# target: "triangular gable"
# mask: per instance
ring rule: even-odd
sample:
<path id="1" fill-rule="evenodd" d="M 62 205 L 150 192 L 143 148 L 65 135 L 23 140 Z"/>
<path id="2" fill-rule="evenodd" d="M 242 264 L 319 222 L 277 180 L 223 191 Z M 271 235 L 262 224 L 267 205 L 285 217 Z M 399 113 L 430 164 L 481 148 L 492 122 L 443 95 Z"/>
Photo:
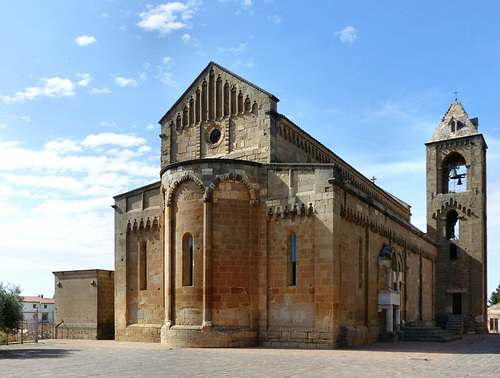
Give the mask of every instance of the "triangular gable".
<path id="1" fill-rule="evenodd" d="M 207 66 L 196 78 L 192 83 L 160 120 L 159 123 L 162 124 L 166 121 L 165 120 L 171 117 L 176 113 L 179 112 L 179 105 L 185 102 L 186 104 L 190 98 L 194 96 L 196 91 L 203 81 L 203 80 L 209 76 L 211 70 L 214 69 L 216 75 L 222 73 L 226 74 L 232 77 L 232 78 L 253 88 L 272 98 L 276 102 L 280 101 L 275 96 L 252 83 L 237 75 L 223 67 L 212 61 Z"/>
<path id="2" fill-rule="evenodd" d="M 448 110 L 442 119 L 441 123 L 436 129 L 433 136 L 429 142 L 434 142 L 465 137 L 478 134 L 477 125 L 472 123 L 468 115 L 460 102 L 456 101 L 451 104 Z"/>

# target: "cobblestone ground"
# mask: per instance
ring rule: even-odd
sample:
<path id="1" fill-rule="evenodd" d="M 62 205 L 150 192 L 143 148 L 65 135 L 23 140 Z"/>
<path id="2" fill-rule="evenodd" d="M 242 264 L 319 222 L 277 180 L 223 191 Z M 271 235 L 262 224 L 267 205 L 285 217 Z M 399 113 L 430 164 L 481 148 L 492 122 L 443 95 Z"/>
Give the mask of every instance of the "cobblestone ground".
<path id="1" fill-rule="evenodd" d="M 481 376 L 500 377 L 500 335 L 466 335 L 463 340 L 447 344 L 420 342 L 379 343 L 357 348 L 337 350 L 304 350 L 255 348 L 249 349 L 189 349 L 165 348 L 157 344 L 104 341 L 52 340 L 31 344 L 0 346 L 0 376 L 6 376 L 108 376 L 131 377 L 145 376 L 200 377 L 290 377 L 323 377 L 327 376 L 346 377 L 405 377 L 410 376 L 431 377 L 477 377 Z"/>

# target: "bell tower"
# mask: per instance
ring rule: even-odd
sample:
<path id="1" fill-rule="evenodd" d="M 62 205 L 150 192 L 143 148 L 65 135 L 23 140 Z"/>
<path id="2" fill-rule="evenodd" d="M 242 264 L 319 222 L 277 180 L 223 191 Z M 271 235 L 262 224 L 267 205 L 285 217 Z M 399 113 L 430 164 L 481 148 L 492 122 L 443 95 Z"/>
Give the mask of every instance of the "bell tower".
<path id="1" fill-rule="evenodd" d="M 427 207 L 427 234 L 436 243 L 438 250 L 435 275 L 435 298 L 436 320 L 443 322 L 459 315 L 463 318 L 464 331 L 484 332 L 486 328 L 486 269 L 487 265 L 486 196 L 486 144 L 482 134 L 478 133 L 478 118 L 470 119 L 460 102 L 455 101 L 450 106 L 426 147 Z"/>

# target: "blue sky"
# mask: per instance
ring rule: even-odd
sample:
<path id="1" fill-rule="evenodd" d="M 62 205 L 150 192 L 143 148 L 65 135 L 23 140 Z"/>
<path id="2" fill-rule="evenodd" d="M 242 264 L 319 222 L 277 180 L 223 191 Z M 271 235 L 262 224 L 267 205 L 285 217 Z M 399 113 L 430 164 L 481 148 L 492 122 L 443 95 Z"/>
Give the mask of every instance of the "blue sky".
<path id="1" fill-rule="evenodd" d="M 54 279 L 51 271 L 95 268 L 114 269 L 112 196 L 159 179 L 159 120 L 209 62 L 214 61 L 280 98 L 277 109 L 368 177 L 377 176 L 376 184 L 412 205 L 413 224 L 425 231 L 425 147 L 458 90 L 458 97 L 471 118 L 479 116 L 479 129 L 488 143 L 488 297 L 500 280 L 500 222 L 495 215 L 500 209 L 499 129 L 500 29 L 498 25 L 499 1 L 324 1 L 246 0 L 162 2 L 158 1 L 34 1 L 3 1 L 0 22 L 2 58 L 0 62 L 0 280 L 20 284 L 25 295 L 54 295 Z"/>

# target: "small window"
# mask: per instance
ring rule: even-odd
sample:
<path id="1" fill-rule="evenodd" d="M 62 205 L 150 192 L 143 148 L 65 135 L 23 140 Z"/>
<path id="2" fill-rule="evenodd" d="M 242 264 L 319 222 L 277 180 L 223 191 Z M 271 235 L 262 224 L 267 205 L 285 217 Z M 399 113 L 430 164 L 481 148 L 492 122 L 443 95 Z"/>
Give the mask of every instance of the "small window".
<path id="1" fill-rule="evenodd" d="M 33 308 L 37 309 L 35 308 L 37 307 L 36 304 L 33 304 Z"/>
<path id="2" fill-rule="evenodd" d="M 47 313 L 43 313 L 42 316 L 42 321 L 48 321 L 48 315 Z"/>
<path id="3" fill-rule="evenodd" d="M 140 244 L 139 259 L 139 284 L 140 290 L 147 290 L 147 277 L 148 273 L 147 268 L 147 250 L 146 241 L 142 241 Z"/>
<path id="4" fill-rule="evenodd" d="M 194 241 L 192 235 L 188 233 L 184 235 L 182 242 L 182 271 L 183 273 L 182 278 L 182 282 L 183 286 L 193 286 L 194 282 Z"/>
<path id="5" fill-rule="evenodd" d="M 45 310 L 47 307 L 46 303 L 44 306 Z"/>
<path id="6" fill-rule="evenodd" d="M 211 142 L 211 143 L 215 144 L 220 141 L 221 135 L 221 131 L 218 129 L 216 128 L 211 131 L 209 138 Z"/>
<path id="7" fill-rule="evenodd" d="M 297 282 L 297 243 L 296 234 L 292 234 L 290 240 L 291 244 L 290 247 L 289 268 L 289 272 L 290 280 L 289 278 L 290 286 L 296 286 Z"/>
<path id="8" fill-rule="evenodd" d="M 450 256 L 450 260 L 457 260 L 457 247 L 454 243 L 450 244 L 449 250 Z"/>

